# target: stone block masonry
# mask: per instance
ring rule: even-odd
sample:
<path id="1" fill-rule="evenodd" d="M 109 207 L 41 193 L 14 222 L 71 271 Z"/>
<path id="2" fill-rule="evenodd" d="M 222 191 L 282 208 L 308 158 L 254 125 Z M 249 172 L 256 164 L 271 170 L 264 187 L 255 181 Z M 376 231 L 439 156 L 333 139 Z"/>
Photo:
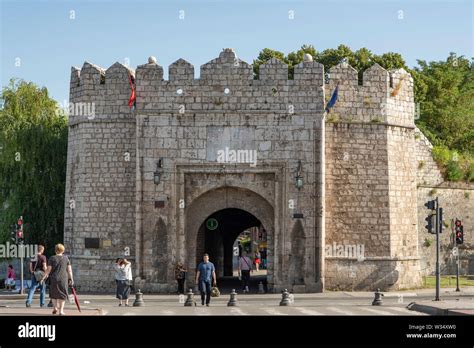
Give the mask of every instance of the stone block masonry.
<path id="1" fill-rule="evenodd" d="M 308 56 L 294 69 L 294 79 L 288 79 L 288 66 L 275 58 L 260 66 L 259 79 L 254 79 L 252 66 L 240 60 L 232 49 L 224 49 L 217 58 L 201 66 L 199 79 L 194 79 L 194 67 L 182 58 L 169 66 L 169 80 L 163 80 L 163 69 L 153 57 L 134 71 L 118 63 L 105 70 L 89 63 L 71 73 L 70 101 L 76 103 L 94 103 L 95 116 L 70 116 L 65 214 L 65 242 L 72 255 L 78 286 L 84 291 L 113 291 L 113 277 L 111 266 L 115 258 L 127 255 L 134 263 L 135 286 L 150 292 L 171 292 L 175 290 L 174 263 L 184 261 L 189 270 L 188 279 L 192 279 L 201 252 L 208 251 L 216 264 L 218 276 L 227 275 L 233 240 L 243 229 L 260 224 L 267 231 L 268 267 L 267 281 L 271 292 L 287 288 L 297 292 L 311 292 L 329 289 L 396 289 L 419 286 L 420 282 L 420 256 L 417 226 L 417 171 L 412 77 L 403 70 L 387 71 L 376 65 L 364 72 L 362 85 L 358 84 L 356 70 L 342 63 L 329 71 L 330 81 L 326 85 L 324 67 Z M 256 165 L 243 161 L 219 161 L 218 153 L 225 150 L 255 151 Z M 363 258 L 325 253 L 325 246 L 334 245 L 362 245 Z M 335 86 L 339 84 L 339 99 L 328 115 L 323 109 Z M 205 228 L 208 217 L 217 217 L 222 227 L 214 236 Z M 130 77 L 134 78 L 137 97 L 136 109 L 129 110 Z M 296 177 L 302 178 L 302 187 L 296 187 Z"/>

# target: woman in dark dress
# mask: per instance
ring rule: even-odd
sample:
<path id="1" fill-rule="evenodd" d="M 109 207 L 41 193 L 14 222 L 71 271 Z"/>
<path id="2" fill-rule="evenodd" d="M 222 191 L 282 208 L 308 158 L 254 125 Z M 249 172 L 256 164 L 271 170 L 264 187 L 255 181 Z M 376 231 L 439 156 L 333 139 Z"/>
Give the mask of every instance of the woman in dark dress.
<path id="1" fill-rule="evenodd" d="M 177 280 L 178 284 L 178 294 L 184 294 L 184 286 L 186 277 L 186 273 L 187 271 L 182 262 L 178 262 L 176 266 L 175 267 L 175 279 Z"/>
<path id="2" fill-rule="evenodd" d="M 52 314 L 57 314 L 59 309 L 59 315 L 65 315 L 64 310 L 65 300 L 68 299 L 68 290 L 67 292 L 68 285 L 73 285 L 73 281 L 72 268 L 69 260 L 67 256 L 63 255 L 65 249 L 63 244 L 57 244 L 55 247 L 55 252 L 56 254 L 49 259 L 49 263 L 46 271 L 45 278 L 49 276 L 50 280 L 50 296 L 53 301 L 54 309 Z"/>

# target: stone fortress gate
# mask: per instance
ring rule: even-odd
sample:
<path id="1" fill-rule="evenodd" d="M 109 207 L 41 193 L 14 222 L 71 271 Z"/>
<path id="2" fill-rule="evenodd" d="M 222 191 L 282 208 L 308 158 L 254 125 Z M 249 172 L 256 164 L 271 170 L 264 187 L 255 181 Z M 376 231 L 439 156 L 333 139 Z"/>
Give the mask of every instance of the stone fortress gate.
<path id="1" fill-rule="evenodd" d="M 232 49 L 224 49 L 217 58 L 201 66 L 199 79 L 194 78 L 194 66 L 180 58 L 169 67 L 169 80 L 163 80 L 163 69 L 153 57 L 134 71 L 117 62 L 106 70 L 86 62 L 81 69 L 71 68 L 70 103 L 94 106 L 94 115 L 70 115 L 65 212 L 65 243 L 74 265 L 77 285 L 84 291 L 110 291 L 114 287 L 112 265 L 116 258 L 126 255 L 134 264 L 135 285 L 144 291 L 170 292 L 175 290 L 174 265 L 181 259 L 189 269 L 188 281 L 193 279 L 196 266 L 205 250 L 216 264 L 218 276 L 229 275 L 233 242 L 244 229 L 262 225 L 268 233 L 268 284 L 271 291 L 318 292 L 327 289 L 397 289 L 419 286 L 421 281 L 417 218 L 417 171 L 412 77 L 404 70 L 387 71 L 376 64 L 363 73 L 363 82 L 359 85 L 357 71 L 345 63 L 334 66 L 326 76 L 322 65 L 306 55 L 304 61 L 295 67 L 293 80 L 288 78 L 288 66 L 275 58 L 260 67 L 258 79 L 254 79 L 252 66 L 239 59 Z M 218 234 L 208 240 L 205 223 L 212 216 L 219 221 Z M 325 113 L 325 105 L 338 85 L 338 100 L 329 113 Z M 131 76 L 136 88 L 136 108 L 130 110 Z"/>

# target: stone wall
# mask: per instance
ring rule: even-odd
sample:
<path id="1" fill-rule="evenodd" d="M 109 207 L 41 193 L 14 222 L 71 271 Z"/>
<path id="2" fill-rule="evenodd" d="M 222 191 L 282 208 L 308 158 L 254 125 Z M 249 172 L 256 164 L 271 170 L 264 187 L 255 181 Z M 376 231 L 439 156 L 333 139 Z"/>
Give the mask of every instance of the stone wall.
<path id="1" fill-rule="evenodd" d="M 418 197 L 417 201 L 418 211 L 418 235 L 422 262 L 421 267 L 423 275 L 434 275 L 436 259 L 436 238 L 434 234 L 429 234 L 425 227 L 426 223 L 425 219 L 429 212 L 424 205 L 428 201 L 438 197 L 440 206 L 444 209 L 443 216 L 444 224 L 443 231 L 440 237 L 440 266 L 442 274 L 456 274 L 456 259 L 453 255 L 452 250 L 454 246 L 452 224 L 452 220 L 457 218 L 462 220 L 464 228 L 464 244 L 459 246 L 460 264 L 460 274 L 474 274 L 474 237 L 471 229 L 474 224 L 474 184 L 449 182 L 444 181 L 442 174 L 431 154 L 433 148 L 428 139 L 417 128 L 415 133 L 416 145 L 416 155 L 418 170 L 417 189 Z"/>
<path id="2" fill-rule="evenodd" d="M 363 74 L 363 84 L 359 85 L 357 71 L 343 62 L 330 70 L 329 92 L 338 87 L 339 96 L 335 107 L 327 114 L 326 137 L 326 233 L 325 243 L 330 254 L 326 258 L 325 289 L 396 289 L 416 286 L 420 284 L 418 245 L 416 234 L 416 173 L 413 136 L 414 124 L 413 82 L 411 76 L 402 69 L 389 72 L 375 64 Z M 335 254 L 331 245 L 363 248 L 363 255 Z"/>
<path id="3" fill-rule="evenodd" d="M 154 291 L 164 290 L 173 281 L 173 275 L 169 270 L 153 268 L 154 251 L 150 244 L 157 219 L 162 220 L 168 232 L 165 253 L 173 261 L 181 259 L 186 262 L 193 277 L 196 259 L 196 233 L 205 216 L 201 216 L 201 210 L 209 214 L 228 207 L 246 207 L 245 196 L 250 202 L 255 193 L 262 197 L 265 201 L 254 200 L 256 208 L 268 205 L 273 213 L 254 211 L 251 205 L 246 208 L 262 221 L 267 220 L 265 227 L 269 233 L 273 250 L 269 256 L 269 284 L 276 288 L 293 286 L 283 270 L 289 264 L 292 245 L 290 234 L 295 223 L 288 207 L 288 200 L 293 199 L 305 217 L 302 223 L 306 242 L 304 275 L 308 289 L 313 288 L 318 281 L 316 274 L 314 197 L 313 197 L 315 176 L 314 157 L 315 147 L 313 129 L 323 105 L 323 68 L 318 62 L 306 61 L 295 67 L 295 80 L 288 80 L 288 66 L 277 60 L 271 60 L 260 67 L 260 79 L 254 80 L 251 66 L 237 58 L 233 50 L 224 50 L 219 57 L 202 66 L 199 80 L 194 79 L 194 66 L 181 59 L 169 67 L 169 81 L 162 80 L 162 68 L 153 62 L 137 67 L 137 116 L 139 136 L 138 145 L 142 191 L 140 212 L 141 218 L 137 232 L 143 240 L 143 256 L 140 263 L 142 277 L 147 279 L 145 286 Z M 218 152 L 226 149 L 255 151 L 257 155 L 256 166 L 243 163 L 219 163 Z M 293 186 L 298 160 L 302 162 L 303 188 L 300 192 Z M 158 158 L 162 158 L 162 184 L 154 185 L 152 180 Z M 226 200 L 203 198 L 215 190 L 227 187 Z M 153 208 L 155 199 L 165 201 L 164 207 Z M 243 198 L 232 198 L 235 190 L 240 190 Z M 169 274 L 161 280 L 157 274 Z M 199 211 L 193 211 L 198 201 Z M 180 209 L 180 200 L 184 207 Z"/>
<path id="4" fill-rule="evenodd" d="M 77 105 L 84 103 L 93 106 L 94 114 L 71 114 L 69 120 L 68 154 L 67 163 L 67 180 L 65 198 L 65 239 L 66 252 L 70 253 L 77 281 L 82 290 L 109 291 L 114 285 L 112 266 L 116 257 L 123 256 L 125 247 L 129 248 L 132 261 L 135 254 L 135 174 L 136 158 L 135 135 L 136 125 L 134 116 L 126 105 L 129 95 L 128 74 L 132 73 L 125 67 L 117 63 L 107 70 L 105 76 L 103 70 L 86 62 L 80 72 L 76 69 L 72 69 L 70 102 Z M 86 238 L 92 238 L 96 244 L 86 248 Z M 106 84 L 102 77 L 106 77 Z"/>
<path id="5" fill-rule="evenodd" d="M 376 64 L 363 73 L 363 83 L 359 85 L 356 71 L 343 62 L 329 71 L 329 83 L 325 83 L 323 66 L 309 58 L 295 67 L 293 80 L 288 79 L 288 67 L 274 58 L 261 66 L 259 79 L 254 79 L 251 66 L 239 59 L 231 49 L 225 49 L 217 58 L 201 66 L 199 79 L 194 79 L 194 67 L 181 58 L 169 67 L 169 80 L 163 80 L 163 68 L 153 59 L 136 69 L 137 109 L 129 109 L 130 84 L 136 73 L 118 62 L 106 70 L 88 63 L 71 73 L 71 102 L 94 106 L 94 115 L 70 115 L 65 213 L 65 243 L 72 255 L 78 285 L 84 290 L 112 290 L 111 264 L 116 257 L 127 255 L 134 263 L 135 284 L 145 291 L 165 292 L 174 289 L 173 263 L 179 260 L 185 261 L 193 277 L 197 250 L 201 250 L 198 231 L 204 220 L 219 209 L 234 208 L 245 210 L 262 222 L 269 235 L 269 285 L 275 292 L 285 287 L 295 292 L 321 291 L 325 289 L 398 289 L 420 286 L 420 255 L 428 261 L 433 257 L 423 246 L 423 205 L 428 191 L 437 186 L 450 210 L 464 215 L 466 236 L 471 226 L 472 196 L 466 195 L 472 188 L 447 187 L 431 158 L 429 143 L 414 127 L 413 79 L 402 69 L 388 72 Z M 256 152 L 256 163 L 222 163 L 218 152 L 227 150 Z M 332 245 L 364 248 L 353 255 L 326 254 Z M 339 92 L 338 102 L 326 116 L 323 108 L 337 85 Z M 303 186 L 299 191 L 294 185 L 300 161 Z M 98 238 L 98 248 L 85 246 L 86 238 Z M 160 174 L 160 183 L 154 183 L 155 172 Z M 304 218 L 294 218 L 293 213 L 302 213 Z M 296 262 L 303 264 L 296 273 Z"/>

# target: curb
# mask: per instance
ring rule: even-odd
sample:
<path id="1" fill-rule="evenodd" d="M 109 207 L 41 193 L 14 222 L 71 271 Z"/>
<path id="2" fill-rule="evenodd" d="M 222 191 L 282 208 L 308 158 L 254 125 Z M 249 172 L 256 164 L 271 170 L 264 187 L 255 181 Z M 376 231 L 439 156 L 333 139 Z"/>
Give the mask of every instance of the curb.
<path id="1" fill-rule="evenodd" d="M 441 308 L 434 306 L 423 304 L 419 304 L 415 302 L 411 302 L 406 308 L 412 311 L 415 311 L 435 316 L 450 316 L 448 315 L 454 316 L 452 315 L 459 316 L 469 316 L 469 314 L 464 313 L 463 314 L 462 309 L 451 308 L 453 309 L 447 308 Z"/>
<path id="2" fill-rule="evenodd" d="M 418 304 L 415 302 L 411 302 L 406 308 L 411 311 L 415 311 L 431 315 L 447 315 L 447 310 L 436 307 L 426 305 Z"/>

